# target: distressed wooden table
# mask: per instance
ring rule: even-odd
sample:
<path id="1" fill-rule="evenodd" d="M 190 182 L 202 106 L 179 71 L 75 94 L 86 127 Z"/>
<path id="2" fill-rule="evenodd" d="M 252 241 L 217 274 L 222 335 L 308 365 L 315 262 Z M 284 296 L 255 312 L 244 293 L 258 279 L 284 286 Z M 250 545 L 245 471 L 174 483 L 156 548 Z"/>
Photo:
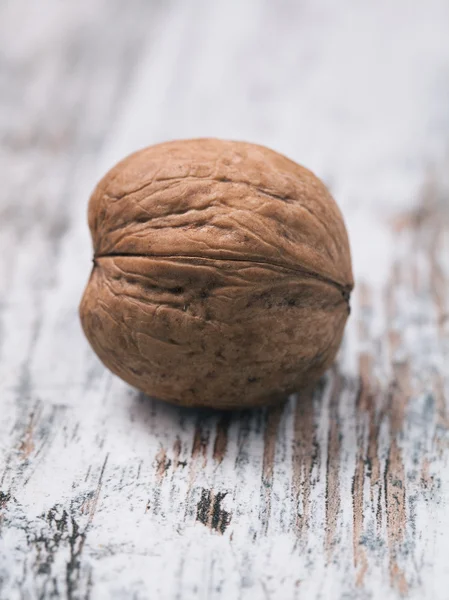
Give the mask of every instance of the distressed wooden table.
<path id="1" fill-rule="evenodd" d="M 80 0 L 76 2 L 18 0 L 0 3 L 0 229 L 0 600 L 65 598 L 70 599 L 417 599 L 449 599 L 449 4 L 448 0 L 357 2 L 353 0 L 210 1 Z M 177 409 L 142 396 L 105 371 L 86 343 L 78 321 L 77 306 L 90 269 L 91 249 L 86 223 L 86 200 L 97 179 L 118 159 L 136 148 L 171 138 L 202 136 L 243 139 L 267 145 L 310 167 L 327 182 L 345 214 L 351 240 L 357 285 L 348 327 L 338 363 L 312 394 L 288 398 L 277 408 L 237 414 Z"/>

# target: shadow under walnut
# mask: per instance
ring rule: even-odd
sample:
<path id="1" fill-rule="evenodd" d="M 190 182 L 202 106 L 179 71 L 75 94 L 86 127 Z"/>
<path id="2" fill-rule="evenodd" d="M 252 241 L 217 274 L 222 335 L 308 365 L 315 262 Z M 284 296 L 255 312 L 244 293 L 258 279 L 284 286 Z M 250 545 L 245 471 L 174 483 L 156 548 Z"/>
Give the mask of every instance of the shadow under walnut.
<path id="1" fill-rule="evenodd" d="M 207 139 L 168 142 L 139 151 L 115 166 L 99 183 L 89 202 L 89 223 L 94 246 L 94 266 L 79 309 L 83 328 L 95 352 L 110 370 L 145 393 L 177 404 L 223 408 L 241 408 L 266 404 L 316 382 L 332 362 L 340 345 L 349 310 L 349 298 L 353 285 L 349 244 L 341 213 L 324 185 L 309 171 L 267 148 L 246 143 Z"/>

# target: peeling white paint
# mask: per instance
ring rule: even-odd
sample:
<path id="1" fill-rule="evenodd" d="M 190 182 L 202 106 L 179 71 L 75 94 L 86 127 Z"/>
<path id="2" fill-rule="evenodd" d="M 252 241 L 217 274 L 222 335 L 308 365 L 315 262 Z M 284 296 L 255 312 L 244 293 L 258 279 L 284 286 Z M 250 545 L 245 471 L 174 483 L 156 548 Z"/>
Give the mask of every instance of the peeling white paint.
<path id="1" fill-rule="evenodd" d="M 56 0 L 47 0 L 25 14 L 10 2 L 0 8 L 0 38 L 5 49 L 1 72 L 0 165 L 2 180 L 0 254 L 0 599 L 33 598 L 239 599 L 292 598 L 446 599 L 449 581 L 446 565 L 449 491 L 448 340 L 449 225 L 447 176 L 449 37 L 449 5 L 446 0 L 378 2 L 281 1 L 149 3 L 133 0 L 121 6 L 98 0 L 61 6 Z M 160 140 L 192 136 L 218 136 L 264 143 L 307 165 L 327 181 L 346 216 L 358 283 L 339 363 L 311 397 L 290 398 L 281 410 L 226 415 L 177 409 L 143 397 L 105 371 L 83 339 L 76 308 L 90 269 L 90 244 L 86 222 L 86 200 L 98 177 L 118 159 L 137 148 Z"/>

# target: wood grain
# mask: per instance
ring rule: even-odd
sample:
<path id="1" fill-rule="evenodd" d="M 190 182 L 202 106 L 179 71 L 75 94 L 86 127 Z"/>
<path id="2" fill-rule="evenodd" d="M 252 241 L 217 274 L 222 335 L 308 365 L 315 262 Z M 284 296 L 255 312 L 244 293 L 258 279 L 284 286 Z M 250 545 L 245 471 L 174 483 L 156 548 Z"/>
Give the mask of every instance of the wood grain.
<path id="1" fill-rule="evenodd" d="M 202 599 L 446 599 L 448 595 L 449 458 L 449 100 L 449 3 L 445 0 L 362 3 L 281 0 L 163 2 L 87 0 L 74 3 L 20 1 L 0 4 L 0 169 L 2 182 L 0 201 L 0 600 L 63 598 Z M 309 167 L 327 182 L 345 214 L 352 245 L 356 283 L 351 316 L 338 362 L 312 393 L 287 398 L 281 407 L 227 414 L 174 408 L 137 393 L 104 370 L 83 339 L 76 311 L 90 268 L 91 250 L 86 221 L 87 198 L 96 181 L 115 161 L 139 147 L 167 139 L 201 136 L 244 139 L 272 147 Z"/>

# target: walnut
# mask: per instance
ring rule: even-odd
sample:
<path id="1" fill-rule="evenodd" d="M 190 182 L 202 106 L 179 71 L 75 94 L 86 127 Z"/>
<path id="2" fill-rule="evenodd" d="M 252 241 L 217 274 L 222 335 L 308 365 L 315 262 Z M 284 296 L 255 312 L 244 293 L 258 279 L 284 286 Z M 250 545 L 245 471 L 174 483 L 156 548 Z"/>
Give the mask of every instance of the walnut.
<path id="1" fill-rule="evenodd" d="M 83 329 L 97 355 L 112 372 L 147 394 L 178 404 L 224 408 L 238 408 L 267 404 L 316 382 L 336 356 L 349 312 L 349 299 L 353 284 L 348 239 L 341 213 L 324 185 L 311 172 L 272 150 L 253 144 L 212 139 L 167 142 L 136 152 L 115 166 L 98 184 L 89 202 L 89 223 L 94 245 L 94 266 L 79 309 Z"/>

